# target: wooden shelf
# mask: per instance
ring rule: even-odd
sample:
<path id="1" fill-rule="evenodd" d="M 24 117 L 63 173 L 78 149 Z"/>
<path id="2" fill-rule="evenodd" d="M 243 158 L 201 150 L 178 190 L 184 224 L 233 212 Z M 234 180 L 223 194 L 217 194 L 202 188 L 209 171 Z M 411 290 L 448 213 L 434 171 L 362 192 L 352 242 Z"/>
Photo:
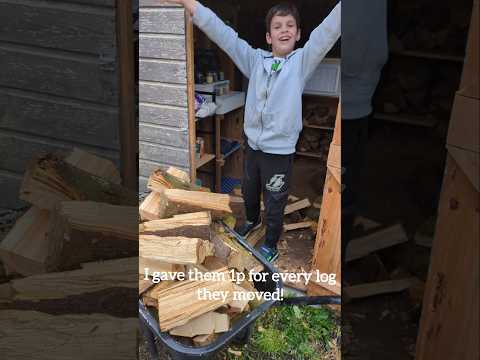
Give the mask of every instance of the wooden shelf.
<path id="1" fill-rule="evenodd" d="M 426 59 L 441 60 L 446 61 L 463 63 L 464 61 L 464 57 L 460 56 L 450 55 L 437 53 L 433 53 L 421 51 L 408 51 L 404 50 L 406 51 L 391 51 L 391 54 L 395 55 L 411 57 L 414 57 Z"/>
<path id="2" fill-rule="evenodd" d="M 196 167 L 197 169 L 203 166 L 207 163 L 216 158 L 214 154 L 205 154 L 204 156 L 199 159 L 196 159 Z"/>
<path id="3" fill-rule="evenodd" d="M 435 126 L 439 120 L 433 118 L 429 118 L 426 116 L 422 116 L 411 114 L 407 114 L 403 113 L 395 114 L 375 113 L 373 117 L 376 119 L 410 125 L 430 128 Z"/>
<path id="4" fill-rule="evenodd" d="M 334 127 L 330 126 L 327 126 L 315 125 L 306 124 L 302 126 L 305 128 L 308 128 L 321 129 L 325 130 L 334 131 Z"/>
<path id="5" fill-rule="evenodd" d="M 238 143 L 235 147 L 225 154 L 222 154 L 221 159 L 224 160 L 230 156 L 234 153 L 242 148 L 242 144 L 240 143 Z"/>
<path id="6" fill-rule="evenodd" d="M 297 151 L 296 154 L 300 156 L 310 157 L 315 158 L 322 159 L 323 157 L 322 155 L 317 153 L 305 152 Z"/>

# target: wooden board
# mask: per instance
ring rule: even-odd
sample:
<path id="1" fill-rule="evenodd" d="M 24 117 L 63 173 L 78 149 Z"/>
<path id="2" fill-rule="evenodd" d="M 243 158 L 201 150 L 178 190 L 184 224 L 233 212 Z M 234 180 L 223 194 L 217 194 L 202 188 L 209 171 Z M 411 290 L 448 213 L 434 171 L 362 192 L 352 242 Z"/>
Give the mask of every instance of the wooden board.
<path id="1" fill-rule="evenodd" d="M 322 203 L 318 222 L 316 239 L 312 263 L 312 270 L 317 270 L 322 273 L 331 274 L 335 274 L 337 284 L 341 284 L 341 190 L 341 178 L 333 175 L 331 171 L 327 169 L 323 192 Z M 331 145 L 336 147 L 335 153 L 341 153 L 341 109 L 339 103 L 337 109 L 335 128 Z M 329 295 L 330 291 L 321 286 L 319 286 L 314 282 L 310 282 L 307 291 L 308 295 Z M 340 161 L 337 156 L 335 161 Z"/>
<path id="2" fill-rule="evenodd" d="M 309 199 L 303 199 L 303 200 L 290 204 L 288 204 L 285 208 L 284 215 L 287 215 L 294 212 L 311 206 Z"/>
<path id="3" fill-rule="evenodd" d="M 118 102 L 118 91 L 117 74 L 114 63 L 108 66 L 100 64 L 100 58 L 94 59 L 73 53 L 63 54 L 53 54 L 47 50 L 39 48 L 34 49 L 18 45 L 2 44 L 0 48 L 0 54 L 3 64 L 0 68 L 0 86 L 19 88 L 42 93 L 69 97 L 77 99 L 115 106 Z"/>
<path id="4" fill-rule="evenodd" d="M 190 163 L 189 160 L 189 153 L 185 149 L 177 148 L 173 148 L 156 144 L 141 141 L 140 139 L 139 146 L 139 156 L 141 160 L 148 160 L 170 165 L 188 168 Z"/>
<path id="5" fill-rule="evenodd" d="M 0 129 L 19 131 L 37 136 L 41 136 L 115 150 L 119 148 L 117 123 L 118 115 L 118 110 L 114 107 L 98 104 L 91 104 L 86 102 L 49 95 L 0 87 Z"/>
<path id="6" fill-rule="evenodd" d="M 375 251 L 403 243 L 408 241 L 407 235 L 402 225 L 398 224 L 375 232 L 369 235 L 351 240 L 347 246 L 345 260 L 347 262 L 361 258 Z"/>
<path id="7" fill-rule="evenodd" d="M 132 336 L 138 327 L 138 318 L 118 318 L 102 314 L 77 314 L 56 316 L 34 311 L 4 311 L 0 311 L 0 321 L 2 325 L 2 336 L 0 340 L 0 347 L 2 351 L 2 356 L 6 359 L 30 359 L 47 360 L 56 359 L 61 360 L 87 358 L 92 359 L 109 359 L 127 360 L 134 359 L 138 351 L 136 337 Z"/>
<path id="8" fill-rule="evenodd" d="M 447 140 L 447 144 L 478 153 L 480 152 L 480 142 L 478 134 L 480 133 L 480 100 L 467 97 L 457 94 L 453 105 Z"/>
<path id="9" fill-rule="evenodd" d="M 144 123 L 177 127 L 186 128 L 188 123 L 187 109 L 173 107 L 162 105 L 140 103 L 140 117 Z M 170 101 L 170 103 L 183 101 L 181 96 L 171 95 L 170 99 L 176 99 L 176 101 Z M 150 96 L 156 96 L 154 95 L 149 95 L 143 97 L 150 100 Z M 167 101 L 162 101 L 169 105 Z"/>
<path id="10" fill-rule="evenodd" d="M 179 61 L 151 59 L 139 59 L 139 72 L 140 80 L 146 80 L 153 81 L 176 84 L 186 84 L 186 63 Z"/>
<path id="11" fill-rule="evenodd" d="M 479 32 L 479 0 L 474 0 L 473 5 L 471 21 L 470 25 L 465 59 L 459 91 L 462 95 L 478 99 L 480 98 L 480 91 L 478 79 L 479 78 L 480 56 L 479 41 L 480 37 Z"/>
<path id="12" fill-rule="evenodd" d="M 343 289 L 345 295 L 350 299 L 363 298 L 376 295 L 392 293 L 399 292 L 408 289 L 413 283 L 413 278 L 408 278 L 406 279 L 392 280 L 349 286 Z"/>
<path id="13" fill-rule="evenodd" d="M 142 104 L 147 105 L 145 103 L 180 107 L 185 108 L 187 101 L 187 90 L 185 85 L 175 85 L 158 83 L 146 81 L 141 81 L 139 85 L 139 94 L 142 100 Z M 153 107 L 153 109 L 162 109 L 163 111 L 182 110 L 180 109 L 173 109 L 166 107 Z M 182 126 L 181 122 L 177 125 Z"/>
<path id="14" fill-rule="evenodd" d="M 115 12 L 113 8 L 58 4 L 54 6 L 36 1 L 9 1 L 1 0 L 0 5 L 0 13 L 2 17 L 0 24 L 0 40 L 54 49 L 59 49 L 92 54 L 97 57 L 99 49 L 115 48 Z"/>
<path id="15" fill-rule="evenodd" d="M 139 41 L 139 56 L 145 58 L 158 58 L 174 60 L 185 60 L 186 56 L 185 41 L 184 35 L 149 34 L 140 34 Z"/>
<path id="16" fill-rule="evenodd" d="M 153 33 L 174 34 L 181 35 L 185 34 L 184 15 L 184 8 L 164 7 L 166 8 L 140 8 L 140 33 Z M 155 4 L 159 6 L 159 3 Z"/>
<path id="17" fill-rule="evenodd" d="M 479 318 L 479 243 L 480 233 L 479 195 L 460 168 L 451 157 L 447 155 L 447 162 L 439 205 L 437 222 L 432 249 L 430 268 L 426 285 L 416 349 L 416 358 L 424 360 L 443 359 L 460 359 L 473 360 L 478 358 Z"/>
<path id="18" fill-rule="evenodd" d="M 141 123 L 139 126 L 139 135 L 142 141 L 151 142 L 161 145 L 179 148 L 182 149 L 188 147 L 188 131 L 185 129 L 181 129 L 166 127 L 161 125 Z"/>

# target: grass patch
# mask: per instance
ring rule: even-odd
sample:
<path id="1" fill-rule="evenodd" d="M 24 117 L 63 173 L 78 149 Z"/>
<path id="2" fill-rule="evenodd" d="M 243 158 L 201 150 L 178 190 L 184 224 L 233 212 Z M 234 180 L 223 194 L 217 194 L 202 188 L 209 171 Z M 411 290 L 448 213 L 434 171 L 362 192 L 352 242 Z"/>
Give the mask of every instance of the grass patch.
<path id="1" fill-rule="evenodd" d="M 336 352 L 336 348 L 340 330 L 339 320 L 327 307 L 317 308 L 305 306 L 287 306 L 273 308 L 255 323 L 255 329 L 249 343 L 244 346 L 229 346 L 232 350 L 241 352 L 241 356 L 225 351 L 220 358 L 231 360 L 289 360 L 293 359 L 302 360 L 336 359 L 332 353 Z"/>

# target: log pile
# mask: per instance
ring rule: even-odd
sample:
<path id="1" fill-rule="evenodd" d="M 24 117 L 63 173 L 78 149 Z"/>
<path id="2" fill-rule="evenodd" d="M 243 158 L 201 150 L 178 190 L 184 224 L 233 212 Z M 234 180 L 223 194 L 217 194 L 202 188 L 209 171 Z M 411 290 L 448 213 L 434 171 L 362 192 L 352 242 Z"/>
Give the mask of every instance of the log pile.
<path id="1" fill-rule="evenodd" d="M 305 103 L 303 111 L 303 131 L 301 132 L 297 146 L 297 151 L 304 153 L 309 153 L 314 154 L 318 157 L 326 161 L 328 154 L 329 145 L 332 139 L 331 131 L 333 130 L 336 112 L 336 108 L 329 103 L 316 100 L 314 101 L 309 101 L 309 99 L 305 99 Z"/>
<path id="2" fill-rule="evenodd" d="M 463 56 L 465 50 L 466 40 L 470 20 L 471 10 L 471 5 L 447 2 L 425 1 L 421 2 L 409 0 L 395 3 L 391 11 L 393 15 L 389 20 L 391 31 L 389 42 L 391 50 L 404 50 L 421 51 Z M 410 19 L 406 22 L 404 19 Z"/>
<path id="3" fill-rule="evenodd" d="M 208 192 L 203 189 L 192 187 L 188 182 L 188 175 L 172 168 L 165 172 L 160 170 L 153 172 L 147 185 L 151 191 L 139 206 L 140 222 L 138 226 L 140 263 L 139 270 L 140 288 L 139 296 L 145 305 L 155 309 L 161 331 L 168 332 L 173 336 L 182 338 L 195 346 L 202 346 L 214 341 L 218 335 L 229 330 L 234 322 L 257 303 L 244 297 L 247 291 L 255 291 L 252 282 L 238 285 L 231 276 L 235 273 L 243 272 L 247 277 L 250 270 L 258 268 L 259 262 L 247 251 L 225 232 L 221 224 L 215 221 L 222 219 L 227 222 L 231 222 L 241 201 L 233 196 Z"/>
<path id="4" fill-rule="evenodd" d="M 0 313 L 8 329 L 0 342 L 6 358 L 64 358 L 70 347 L 65 347 L 65 338 L 77 339 L 79 349 L 92 358 L 103 358 L 110 356 L 120 359 L 134 358 L 136 352 L 135 339 L 128 341 L 138 324 L 137 311 L 124 305 L 135 300 L 138 283 L 136 271 L 138 251 L 138 202 L 136 193 L 122 186 L 120 176 L 113 162 L 76 148 L 70 154 L 49 154 L 32 159 L 24 176 L 19 197 L 30 205 L 25 212 L 15 223 L 0 243 L 0 267 L 4 268 L 7 276 L 0 285 Z M 33 346 L 27 347 L 18 346 L 20 337 Z M 40 348 L 49 350 L 41 354 Z"/>

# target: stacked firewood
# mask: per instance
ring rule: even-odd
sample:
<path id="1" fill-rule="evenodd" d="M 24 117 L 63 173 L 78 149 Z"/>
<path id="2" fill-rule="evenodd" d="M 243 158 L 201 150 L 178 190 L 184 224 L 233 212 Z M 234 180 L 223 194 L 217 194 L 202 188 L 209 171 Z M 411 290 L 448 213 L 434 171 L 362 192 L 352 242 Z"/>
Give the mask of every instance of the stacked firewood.
<path id="1" fill-rule="evenodd" d="M 202 346 L 212 342 L 218 335 L 231 329 L 233 323 L 252 307 L 257 305 L 258 301 L 248 301 L 247 293 L 256 291 L 252 281 L 248 281 L 250 271 L 262 271 L 262 265 L 233 238 L 229 236 L 218 220 L 223 220 L 233 226 L 234 216 L 241 208 L 244 202 L 241 198 L 224 194 L 212 193 L 205 189 L 191 186 L 188 174 L 171 167 L 168 171 L 157 170 L 149 178 L 148 186 L 151 191 L 139 207 L 141 221 L 139 225 L 139 261 L 140 297 L 146 306 L 155 308 L 161 330 L 185 339 L 193 345 Z M 241 282 L 233 281 L 239 278 L 232 279 L 232 274 L 245 273 L 245 280 Z M 225 298 L 214 298 L 207 295 L 212 293 L 225 294 Z"/>
<path id="2" fill-rule="evenodd" d="M 75 148 L 67 155 L 51 154 L 33 159 L 27 169 L 20 189 L 20 199 L 30 204 L 29 208 L 16 222 L 0 243 L 0 258 L 6 274 L 0 287 L 0 321 L 5 326 L 0 344 L 3 354 L 8 358 L 18 355 L 24 358 L 62 358 L 65 354 L 65 338 L 75 338 L 75 348 L 71 346 L 70 351 L 77 349 L 85 356 L 93 358 L 130 358 L 135 355 L 134 341 L 124 341 L 114 347 L 105 347 L 116 338 L 127 338 L 138 325 L 137 314 L 121 304 L 135 299 L 137 283 L 136 271 L 138 242 L 136 194 L 120 185 L 120 175 L 112 162 Z M 98 331 L 86 331 L 87 327 Z M 28 341 L 28 348 L 22 345 Z"/>
<path id="3" fill-rule="evenodd" d="M 465 50 L 466 40 L 469 25 L 472 6 L 472 1 L 468 0 L 453 3 L 453 2 L 424 1 L 420 2 L 412 0 L 395 2 L 391 10 L 391 16 L 389 20 L 390 27 L 392 30 L 389 41 L 390 49 L 394 51 L 418 51 L 433 52 L 452 55 L 463 55 Z M 409 22 L 404 20 L 409 18 Z"/>

